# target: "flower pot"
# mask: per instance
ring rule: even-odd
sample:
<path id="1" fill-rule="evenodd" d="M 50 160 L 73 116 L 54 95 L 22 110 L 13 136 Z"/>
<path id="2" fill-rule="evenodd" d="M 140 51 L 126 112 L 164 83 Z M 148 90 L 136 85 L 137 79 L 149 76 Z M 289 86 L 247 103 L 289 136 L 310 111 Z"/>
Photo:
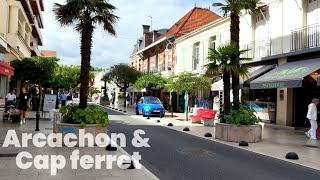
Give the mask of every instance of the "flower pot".
<path id="1" fill-rule="evenodd" d="M 231 142 L 236 142 L 245 141 L 251 143 L 253 143 L 261 141 L 262 137 L 262 126 L 258 124 L 254 125 L 242 125 L 238 126 L 233 124 L 217 123 L 216 122 L 215 131 L 215 138 L 221 140 Z"/>
<path id="2" fill-rule="evenodd" d="M 81 127 L 80 124 L 72 124 L 57 122 L 55 126 L 54 133 L 62 133 L 64 138 L 64 136 L 68 133 L 71 133 L 76 135 L 77 137 L 78 138 L 71 141 L 75 141 L 79 142 L 78 137 L 79 139 L 79 130 L 84 128 L 85 134 L 91 134 L 93 137 L 94 142 L 96 137 L 96 136 L 101 133 L 103 133 L 107 134 L 108 129 L 100 124 L 87 124 L 86 127 Z M 86 139 L 85 143 L 84 143 L 87 148 L 88 144 L 87 140 Z M 76 146 L 80 146 L 78 142 Z M 93 145 L 101 145 L 99 144 L 93 143 L 95 144 Z M 105 144 L 100 144 L 103 145 L 107 145 L 107 143 Z M 64 142 L 63 145 L 65 145 Z"/>

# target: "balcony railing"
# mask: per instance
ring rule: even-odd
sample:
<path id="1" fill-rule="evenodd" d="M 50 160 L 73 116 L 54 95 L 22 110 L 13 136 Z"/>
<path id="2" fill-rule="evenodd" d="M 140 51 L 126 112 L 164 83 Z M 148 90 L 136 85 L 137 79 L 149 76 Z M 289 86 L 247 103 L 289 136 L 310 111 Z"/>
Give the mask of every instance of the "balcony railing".
<path id="1" fill-rule="evenodd" d="M 25 48 L 29 48 L 29 46 L 26 41 L 24 37 L 19 33 L 21 32 L 18 32 L 17 35 L 21 41 L 22 43 L 23 41 L 23 44 L 27 47 Z"/>
<path id="2" fill-rule="evenodd" d="M 308 26 L 295 30 L 294 29 L 291 33 L 291 51 L 295 51 L 305 49 L 320 47 L 320 24 L 316 24 L 314 25 Z"/>
<path id="3" fill-rule="evenodd" d="M 267 38 L 265 39 L 251 42 L 246 44 L 240 45 L 240 49 L 243 50 L 248 50 L 240 57 L 247 58 L 252 58 L 253 60 L 259 58 L 266 57 L 271 55 L 271 39 Z"/>

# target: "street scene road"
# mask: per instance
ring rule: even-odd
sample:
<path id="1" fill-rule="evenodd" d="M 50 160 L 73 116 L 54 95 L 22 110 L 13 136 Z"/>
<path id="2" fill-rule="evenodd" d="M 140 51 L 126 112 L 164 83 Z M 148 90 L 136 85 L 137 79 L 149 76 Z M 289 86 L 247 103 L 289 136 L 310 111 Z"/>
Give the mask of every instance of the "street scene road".
<path id="1" fill-rule="evenodd" d="M 316 179 L 320 177 L 320 171 L 318 171 L 304 167 L 250 152 L 225 145 L 176 131 L 137 119 L 127 116 L 112 110 L 107 110 L 110 117 L 109 133 L 125 133 L 128 142 L 133 138 L 133 132 L 138 129 L 144 130 L 147 134 L 142 137 L 151 139 L 149 141 L 150 148 L 137 148 L 128 143 L 125 149 L 128 153 L 136 152 L 140 152 L 142 159 L 142 164 L 160 179 L 170 180 L 177 179 L 191 180 L 206 179 L 236 179 L 240 180 L 257 179 L 291 180 L 296 179 Z"/>

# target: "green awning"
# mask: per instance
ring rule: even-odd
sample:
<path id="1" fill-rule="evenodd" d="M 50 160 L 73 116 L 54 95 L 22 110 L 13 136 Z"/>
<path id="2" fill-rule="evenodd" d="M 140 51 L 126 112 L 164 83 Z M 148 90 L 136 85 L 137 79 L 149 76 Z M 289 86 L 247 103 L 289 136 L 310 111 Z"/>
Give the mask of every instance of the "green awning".
<path id="1" fill-rule="evenodd" d="M 307 60 L 301 61 L 289 62 L 279 66 L 276 68 L 256 79 L 250 82 L 250 89 L 261 89 L 282 88 L 293 88 L 302 87 L 302 82 L 304 78 L 305 77 L 319 70 L 320 68 L 320 58 L 316 58 L 318 59 Z"/>

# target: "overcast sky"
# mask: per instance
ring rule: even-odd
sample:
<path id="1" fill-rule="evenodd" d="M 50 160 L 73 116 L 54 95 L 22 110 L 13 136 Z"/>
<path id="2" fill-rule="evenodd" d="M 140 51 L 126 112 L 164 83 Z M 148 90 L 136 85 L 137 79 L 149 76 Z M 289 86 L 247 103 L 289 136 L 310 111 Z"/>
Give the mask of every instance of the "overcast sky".
<path id="1" fill-rule="evenodd" d="M 120 17 L 120 19 L 116 26 L 117 38 L 109 36 L 108 34 L 100 29 L 96 29 L 94 34 L 91 63 L 94 67 L 108 68 L 112 65 L 119 63 L 128 63 L 136 39 L 142 36 L 142 24 L 150 24 L 150 18 L 147 16 L 152 16 L 153 21 L 152 25 L 153 29 L 169 28 L 178 20 L 194 7 L 195 5 L 212 9 L 212 3 L 217 0 L 110 0 L 111 3 L 117 7 L 116 15 Z M 61 64 L 67 64 L 80 65 L 80 53 L 79 34 L 74 31 L 72 27 L 61 28 L 55 20 L 52 11 L 53 3 L 64 3 L 66 0 L 45 0 L 45 12 L 43 13 L 44 23 L 44 28 L 42 31 L 42 35 L 44 39 L 44 45 L 40 49 L 56 50 Z"/>

